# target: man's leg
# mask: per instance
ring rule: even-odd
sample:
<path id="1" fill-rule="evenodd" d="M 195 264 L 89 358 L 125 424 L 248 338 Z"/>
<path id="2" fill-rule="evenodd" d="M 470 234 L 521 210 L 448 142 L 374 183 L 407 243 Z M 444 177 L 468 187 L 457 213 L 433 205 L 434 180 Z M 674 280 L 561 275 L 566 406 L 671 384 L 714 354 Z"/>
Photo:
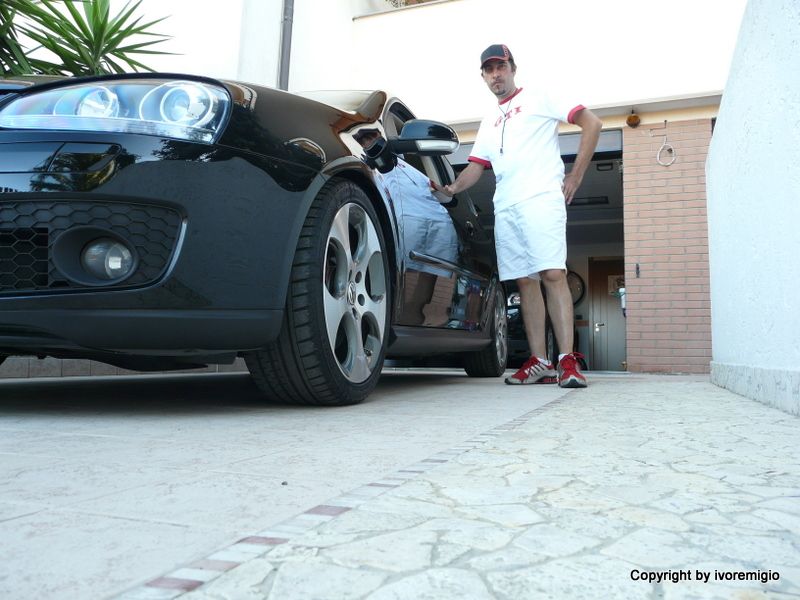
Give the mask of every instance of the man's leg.
<path id="1" fill-rule="evenodd" d="M 556 269 L 541 271 L 540 275 L 545 286 L 548 300 L 547 308 L 558 344 L 560 354 L 573 353 L 574 333 L 574 317 L 571 293 L 567 284 L 566 271 Z"/>
<path id="2" fill-rule="evenodd" d="M 545 286 L 548 300 L 547 308 L 559 346 L 560 358 L 557 368 L 559 386 L 567 388 L 581 388 L 587 386 L 586 378 L 581 374 L 577 359 L 582 356 L 573 352 L 574 336 L 574 316 L 572 300 L 566 278 L 566 270 L 543 270 L 540 275 Z"/>
<path id="3" fill-rule="evenodd" d="M 527 277 L 516 280 L 520 293 L 520 306 L 527 339 L 532 356 L 526 361 L 518 371 L 504 381 L 509 384 L 557 383 L 557 374 L 549 360 L 542 362 L 539 358 L 547 359 L 545 344 L 545 307 L 539 281 Z"/>
<path id="4" fill-rule="evenodd" d="M 545 337 L 545 322 L 546 312 L 539 280 L 526 277 L 516 280 L 520 294 L 520 305 L 525 331 L 529 346 L 532 355 L 546 358 Z"/>

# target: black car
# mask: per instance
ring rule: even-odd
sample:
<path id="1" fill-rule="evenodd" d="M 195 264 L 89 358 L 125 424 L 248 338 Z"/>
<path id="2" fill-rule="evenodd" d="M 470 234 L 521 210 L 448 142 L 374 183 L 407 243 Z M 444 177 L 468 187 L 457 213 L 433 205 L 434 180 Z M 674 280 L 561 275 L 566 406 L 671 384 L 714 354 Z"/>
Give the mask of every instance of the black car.
<path id="1" fill-rule="evenodd" d="M 452 182 L 453 170 L 442 157 L 459 146 L 454 130 L 438 122 L 418 120 L 402 102 L 381 91 L 292 94 L 265 87 L 184 75 L 134 74 L 77 79 L 0 81 L 0 356 L 25 355 L 92 359 L 130 369 L 157 370 L 227 363 L 242 355 L 259 388 L 269 397 L 296 402 L 338 406 L 361 401 L 375 386 L 385 359 L 459 353 L 470 376 L 500 376 L 506 363 L 506 299 L 496 273 L 491 232 L 480 225 L 475 207 L 467 193 L 440 204 L 432 194 L 431 185 Z"/>

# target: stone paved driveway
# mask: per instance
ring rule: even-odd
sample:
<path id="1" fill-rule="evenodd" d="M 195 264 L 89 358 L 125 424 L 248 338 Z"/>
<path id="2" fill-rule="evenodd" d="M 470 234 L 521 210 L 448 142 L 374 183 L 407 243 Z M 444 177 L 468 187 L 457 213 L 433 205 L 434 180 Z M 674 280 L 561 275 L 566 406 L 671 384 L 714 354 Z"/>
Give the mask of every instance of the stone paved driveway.
<path id="1" fill-rule="evenodd" d="M 509 390 L 498 380 L 471 380 L 461 372 L 387 372 L 375 393 L 362 405 L 332 409 L 264 404 L 246 374 L 0 381 L 0 600 L 90 600 L 115 595 L 210 554 L 258 530 L 301 513 L 347 491 L 447 449 L 480 432 L 513 419 L 562 395 L 553 387 L 531 396 L 524 390 Z M 192 576 L 207 577 L 208 570 Z"/>
<path id="2" fill-rule="evenodd" d="M 800 598 L 800 419 L 719 389 L 700 377 L 594 377 L 588 389 L 568 392 L 557 400 L 421 462 L 385 476 L 372 491 L 362 487 L 327 502 L 323 510 L 312 511 L 266 529 L 186 569 L 170 573 L 153 585 L 132 589 L 123 598 L 250 599 L 364 599 L 368 600 L 582 598 Z M 532 397 L 542 390 L 527 388 Z"/>

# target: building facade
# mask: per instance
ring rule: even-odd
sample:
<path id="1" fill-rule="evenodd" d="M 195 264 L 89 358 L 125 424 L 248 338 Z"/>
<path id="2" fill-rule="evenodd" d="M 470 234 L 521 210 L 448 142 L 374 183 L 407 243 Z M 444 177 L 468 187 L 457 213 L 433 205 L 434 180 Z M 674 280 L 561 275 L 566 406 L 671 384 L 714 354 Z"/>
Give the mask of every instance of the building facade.
<path id="1" fill-rule="evenodd" d="M 236 0 L 221 7 L 211 0 L 195 0 L 192 15 L 186 15 L 183 0 L 142 0 L 148 17 L 166 16 L 174 56 L 154 57 L 149 64 L 162 71 L 199 73 L 278 86 L 281 60 L 288 60 L 288 89 L 386 89 L 403 98 L 418 116 L 446 121 L 456 129 L 465 149 L 469 149 L 481 117 L 493 100 L 480 78 L 478 55 L 490 43 L 504 42 L 513 50 L 518 66 L 517 82 L 544 81 L 596 111 L 604 121 L 604 141 L 568 218 L 568 266 L 586 282 L 587 292 L 575 308 L 579 350 L 587 355 L 590 369 L 707 374 L 712 358 L 711 299 L 705 161 L 746 0 L 676 1 L 656 7 L 633 0 L 617 0 L 607 3 L 578 0 L 568 6 L 512 0 L 437 0 L 398 7 L 387 0 L 357 0 L 320 3 L 312 0 Z M 33 359 L 28 374 L 75 374 L 63 366 L 43 367 Z M 562 127 L 565 162 L 576 144 L 574 127 Z M 640 124 L 631 128 L 626 118 L 635 112 Z M 73 365 L 82 374 L 90 374 L 89 366 Z M 621 286 L 625 292 L 625 312 L 618 294 Z M 97 372 L 110 373 L 114 368 L 96 367 Z"/>
<path id="2" fill-rule="evenodd" d="M 800 300 L 798 294 L 800 275 L 800 237 L 796 231 L 800 216 L 800 173 L 796 167 L 800 158 L 797 135 L 800 100 L 800 64 L 797 59 L 797 41 L 800 37 L 800 5 L 794 0 L 751 0 L 748 4 L 707 163 L 713 334 L 712 382 L 800 417 Z"/>

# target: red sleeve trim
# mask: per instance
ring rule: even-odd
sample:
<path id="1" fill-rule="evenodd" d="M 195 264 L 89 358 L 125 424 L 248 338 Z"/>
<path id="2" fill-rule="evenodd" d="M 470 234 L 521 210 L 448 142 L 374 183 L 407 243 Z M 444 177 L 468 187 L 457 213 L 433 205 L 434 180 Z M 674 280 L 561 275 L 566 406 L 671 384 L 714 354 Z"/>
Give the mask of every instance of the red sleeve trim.
<path id="1" fill-rule="evenodd" d="M 575 107 L 569 112 L 567 120 L 569 124 L 574 124 L 574 118 L 577 113 L 586 108 L 584 105 L 578 105 Z"/>
<path id="2" fill-rule="evenodd" d="M 522 91 L 523 87 L 520 87 L 515 90 L 510 96 L 498 103 L 500 106 L 509 102 Z"/>
<path id="3" fill-rule="evenodd" d="M 491 168 L 491 162 L 489 161 L 472 156 L 468 156 L 468 162 L 473 162 L 481 165 L 485 168 Z"/>

